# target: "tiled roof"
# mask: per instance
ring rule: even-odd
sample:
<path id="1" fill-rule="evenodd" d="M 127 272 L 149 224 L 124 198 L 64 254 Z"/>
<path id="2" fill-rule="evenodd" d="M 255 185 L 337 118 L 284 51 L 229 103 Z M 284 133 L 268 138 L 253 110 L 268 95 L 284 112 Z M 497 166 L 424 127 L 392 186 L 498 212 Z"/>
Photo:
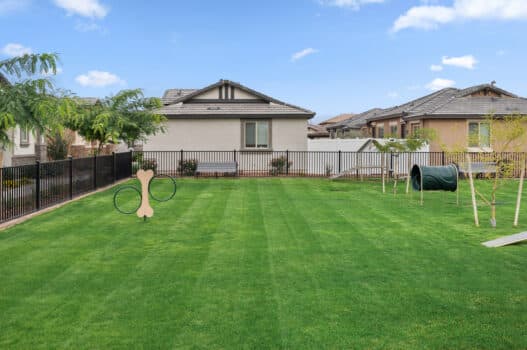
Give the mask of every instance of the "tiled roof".
<path id="1" fill-rule="evenodd" d="M 163 104 L 167 105 L 168 104 L 173 103 L 173 102 L 194 92 L 198 90 L 196 89 L 169 89 L 164 92 L 164 93 L 163 97 L 161 99 Z"/>
<path id="2" fill-rule="evenodd" d="M 345 121 L 350 119 L 353 118 L 354 114 L 344 113 L 346 114 L 341 114 L 337 116 L 331 118 L 319 123 L 320 125 L 333 124 Z"/>
<path id="3" fill-rule="evenodd" d="M 251 89 L 238 83 L 227 80 L 221 80 L 216 83 L 210 85 L 202 89 L 197 90 L 189 89 L 171 89 L 166 91 L 162 99 L 165 105 L 156 111 L 160 114 L 164 114 L 168 117 L 210 117 L 214 116 L 233 117 L 256 117 L 260 116 L 289 117 L 300 117 L 311 118 L 316 114 L 309 110 L 290 104 L 281 101 Z M 258 98 L 253 101 L 236 100 L 198 101 L 193 100 L 193 98 L 205 92 L 226 84 L 246 92 Z"/>
<path id="4" fill-rule="evenodd" d="M 183 116 L 187 117 L 192 116 L 222 116 L 224 115 L 236 117 L 245 116 L 249 117 L 254 116 L 270 116 L 274 115 L 287 116 L 285 115 L 305 117 L 307 113 L 287 105 L 282 105 L 271 103 L 237 103 L 223 102 L 221 103 L 181 103 L 168 105 L 157 110 L 157 113 L 172 117 Z"/>
<path id="5" fill-rule="evenodd" d="M 76 97 L 75 99 L 81 104 L 87 106 L 92 106 L 96 104 L 100 99 L 95 97 Z"/>
<path id="6" fill-rule="evenodd" d="M 368 119 L 376 117 L 385 110 L 378 108 L 374 108 L 359 114 L 354 115 L 353 118 L 328 126 L 328 130 L 337 129 L 359 129 L 366 125 Z"/>
<path id="7" fill-rule="evenodd" d="M 446 88 L 420 98 L 413 100 L 402 105 L 386 109 L 379 115 L 367 118 L 367 121 L 371 121 L 399 117 L 406 119 L 418 118 L 424 116 L 431 118 L 437 117 L 448 116 L 474 115 L 483 116 L 492 113 L 499 115 L 504 115 L 516 113 L 527 114 L 527 100 L 491 84 L 483 84 L 464 89 Z M 482 96 L 472 95 L 483 90 L 490 90 L 505 97 Z"/>

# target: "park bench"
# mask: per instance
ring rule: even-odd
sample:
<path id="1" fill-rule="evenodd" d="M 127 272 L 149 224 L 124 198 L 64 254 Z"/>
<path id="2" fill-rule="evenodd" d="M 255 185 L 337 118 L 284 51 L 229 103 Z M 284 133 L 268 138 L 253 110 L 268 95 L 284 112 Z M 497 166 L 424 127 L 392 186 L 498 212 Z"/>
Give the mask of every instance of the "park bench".
<path id="1" fill-rule="evenodd" d="M 497 162 L 471 162 L 471 168 L 473 176 L 477 178 L 485 177 L 487 175 L 495 174 L 497 171 Z M 459 163 L 458 168 L 460 175 L 465 177 L 468 176 L 468 163 Z"/>
<path id="2" fill-rule="evenodd" d="M 195 174 L 197 176 L 206 174 L 215 176 L 216 178 L 220 174 L 225 175 L 238 176 L 238 167 L 237 162 L 199 162 L 197 166 Z"/>

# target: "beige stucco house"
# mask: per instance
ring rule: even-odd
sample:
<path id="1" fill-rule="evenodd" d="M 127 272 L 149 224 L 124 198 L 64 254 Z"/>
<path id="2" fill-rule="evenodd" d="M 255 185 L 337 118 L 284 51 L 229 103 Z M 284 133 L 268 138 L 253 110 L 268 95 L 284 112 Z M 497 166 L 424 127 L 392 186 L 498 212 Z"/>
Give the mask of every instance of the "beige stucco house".
<path id="1" fill-rule="evenodd" d="M 306 128 L 309 120 L 316 114 L 312 111 L 286 103 L 251 89 L 238 83 L 227 80 L 221 80 L 202 89 L 171 89 L 166 91 L 162 99 L 164 106 L 157 111 L 167 117 L 166 132 L 151 137 L 143 144 L 143 150 L 148 151 L 179 150 L 199 151 L 216 150 L 224 151 L 229 150 L 262 151 L 280 150 L 303 151 L 307 150 Z"/>
<path id="2" fill-rule="evenodd" d="M 491 151 L 489 123 L 485 119 L 491 114 L 497 118 L 513 115 L 527 115 L 527 100 L 501 88 L 492 83 L 473 86 L 465 89 L 447 88 L 408 102 L 402 105 L 382 110 L 375 115 L 367 117 L 366 124 L 371 135 L 378 138 L 389 137 L 403 138 L 421 128 L 433 130 L 436 136 L 429 146 L 431 151 L 453 150 L 482 151 Z"/>

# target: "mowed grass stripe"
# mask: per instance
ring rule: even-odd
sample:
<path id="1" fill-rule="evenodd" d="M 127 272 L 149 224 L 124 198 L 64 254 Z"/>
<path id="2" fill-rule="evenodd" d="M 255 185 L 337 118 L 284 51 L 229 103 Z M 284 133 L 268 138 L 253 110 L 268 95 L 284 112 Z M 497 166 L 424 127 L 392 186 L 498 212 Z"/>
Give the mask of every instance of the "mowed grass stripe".
<path id="1" fill-rule="evenodd" d="M 273 347 L 281 341 L 277 323 L 276 306 L 272 294 L 271 279 L 268 267 L 266 238 L 256 180 L 248 179 L 237 183 L 237 189 L 232 194 L 226 204 L 225 213 L 221 219 L 212 243 L 210 253 L 193 294 L 192 302 L 186 317 L 179 322 L 181 329 L 172 346 L 177 349 L 194 347 L 205 348 L 217 347 L 222 348 L 260 348 Z"/>
<path id="2" fill-rule="evenodd" d="M 143 248 L 145 253 L 142 259 L 132 270 L 125 279 L 120 282 L 78 326 L 65 344 L 65 348 L 94 347 L 132 347 L 148 338 L 150 347 L 166 349 L 180 330 L 176 321 L 184 315 L 189 299 L 210 251 L 217 224 L 215 219 L 223 212 L 232 187 L 224 184 L 217 188 L 209 182 L 204 182 L 194 186 L 180 186 L 179 196 L 165 206 L 159 205 L 155 216 L 149 222 L 152 226 L 140 234 L 147 236 L 149 241 Z M 98 338 L 105 335 L 103 343 Z"/>
<path id="3" fill-rule="evenodd" d="M 97 305 L 115 288 L 115 284 L 136 270 L 135 268 L 149 251 L 144 249 L 149 245 L 149 230 L 146 224 L 136 217 L 132 216 L 123 216 L 114 211 L 108 211 L 99 199 L 93 201 L 99 205 L 100 210 L 93 213 L 103 220 L 110 223 L 108 230 L 104 232 L 107 237 L 114 237 L 110 242 L 100 241 L 100 246 L 87 249 L 76 259 L 71 259 L 68 267 L 60 274 L 52 277 L 48 276 L 47 282 L 38 290 L 26 298 L 19 298 L 18 308 L 10 311 L 16 315 L 13 319 L 18 323 L 11 328 L 21 330 L 25 328 L 31 329 L 47 324 L 51 330 L 46 336 L 50 338 L 55 335 L 57 341 L 61 341 L 81 319 L 91 314 L 94 310 L 93 304 Z M 91 236 L 94 229 L 88 222 L 77 230 L 79 235 Z M 30 314 L 20 312 L 19 308 L 27 308 L 29 305 L 35 311 Z M 131 224 L 130 229 L 120 231 L 118 227 L 125 227 Z M 111 192 L 102 198 L 107 201 Z M 12 336 L 9 338 L 21 340 L 18 337 Z M 21 333 L 21 339 L 26 339 Z"/>

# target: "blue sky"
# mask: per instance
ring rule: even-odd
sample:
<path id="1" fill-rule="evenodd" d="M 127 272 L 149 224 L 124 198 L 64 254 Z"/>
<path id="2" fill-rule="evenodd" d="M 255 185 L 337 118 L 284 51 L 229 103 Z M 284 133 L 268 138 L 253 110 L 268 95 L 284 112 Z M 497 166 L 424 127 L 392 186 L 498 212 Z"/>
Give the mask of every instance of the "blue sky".
<path id="1" fill-rule="evenodd" d="M 61 58 L 63 70 L 54 78 L 58 86 L 70 90 L 80 96 L 106 96 L 124 88 L 143 88 L 148 96 L 160 96 L 166 88 L 201 88 L 222 78 L 236 81 L 285 101 L 317 111 L 316 122 L 340 113 L 360 112 L 373 107 L 388 107 L 425 94 L 444 86 L 464 87 L 497 80 L 498 86 L 527 97 L 524 35 L 527 31 L 527 0 L 415 0 L 279 0 L 258 1 L 226 0 L 222 1 L 114 0 L 0 0 L 0 59 L 25 52 L 58 52 Z"/>

